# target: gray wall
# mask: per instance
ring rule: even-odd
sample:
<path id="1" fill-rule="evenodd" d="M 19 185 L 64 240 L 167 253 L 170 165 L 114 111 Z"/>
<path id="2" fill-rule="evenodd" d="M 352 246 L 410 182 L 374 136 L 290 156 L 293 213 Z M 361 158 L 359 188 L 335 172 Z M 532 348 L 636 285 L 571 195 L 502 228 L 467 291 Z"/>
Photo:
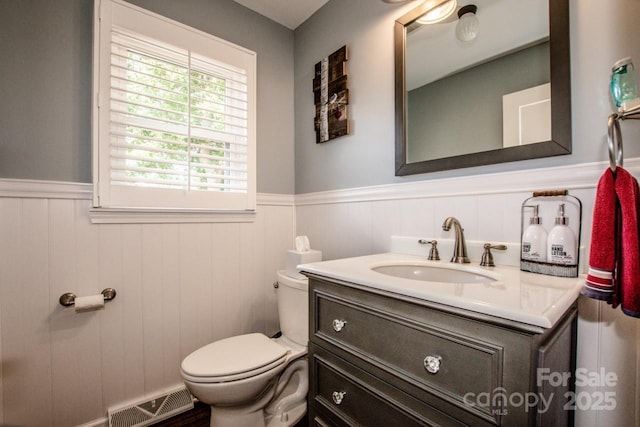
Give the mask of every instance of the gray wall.
<path id="1" fill-rule="evenodd" d="M 93 0 L 2 0 L 0 14 L 0 95 L 0 106 L 0 178 L 30 179 L 81 182 L 91 182 L 91 63 L 93 12 Z M 258 56 L 258 96 L 257 129 L 258 135 L 257 182 L 258 192 L 289 194 L 294 192 L 293 32 L 229 0 L 131 0 L 132 3 L 255 51 Z"/>
<path id="2" fill-rule="evenodd" d="M 543 43 L 479 65 L 409 91 L 407 99 L 408 119 L 408 148 L 407 155 L 409 162 L 413 162 L 503 148 L 503 95 L 550 82 L 549 61 L 549 43 Z"/>
<path id="3" fill-rule="evenodd" d="M 388 4 L 378 0 L 332 0 L 295 31 L 296 194 L 401 182 L 481 174 L 486 173 L 595 162 L 608 160 L 606 145 L 606 122 L 613 107 L 608 92 L 608 82 L 611 65 L 619 58 L 631 55 L 640 66 L 640 38 L 636 37 L 638 20 L 640 16 L 640 2 L 636 0 L 613 0 L 606 2 L 591 0 L 570 0 L 571 16 L 571 50 L 573 151 L 572 155 L 401 177 L 394 177 L 394 105 L 393 22 L 416 5 L 412 2 L 400 5 Z M 343 44 L 347 44 L 350 54 L 347 71 L 349 77 L 351 134 L 324 144 L 315 144 L 313 129 L 313 96 L 311 88 L 313 64 Z M 625 158 L 635 157 L 640 154 L 640 125 L 634 121 L 622 124 L 625 141 Z"/>
<path id="4" fill-rule="evenodd" d="M 295 193 L 300 193 L 494 172 L 606 160 L 606 119 L 612 108 L 608 93 L 608 81 L 611 64 L 621 57 L 632 56 L 640 64 L 640 40 L 636 37 L 640 3 L 636 0 L 571 0 L 573 140 L 573 155 L 403 177 L 394 177 L 393 21 L 415 6 L 412 2 L 398 6 L 375 0 L 332 0 L 295 31 L 295 45 L 293 32 L 247 10 L 231 0 L 136 0 L 132 2 L 255 50 L 258 55 L 258 191 L 289 194 L 294 193 L 294 139 L 295 143 Z M 91 181 L 90 129 L 92 0 L 2 0 L 0 18 L 0 119 L 0 178 L 38 179 L 83 182 Z M 311 86 L 314 64 L 344 44 L 348 46 L 351 56 L 346 68 L 349 76 L 351 135 L 323 144 L 316 144 L 313 128 L 314 107 Z M 631 122 L 623 124 L 626 157 L 639 156 L 640 125 Z"/>
<path id="5" fill-rule="evenodd" d="M 0 178 L 38 179 L 81 182 L 91 182 L 91 77 L 92 1 L 85 0 L 41 1 L 3 0 L 0 7 L 0 112 Z"/>

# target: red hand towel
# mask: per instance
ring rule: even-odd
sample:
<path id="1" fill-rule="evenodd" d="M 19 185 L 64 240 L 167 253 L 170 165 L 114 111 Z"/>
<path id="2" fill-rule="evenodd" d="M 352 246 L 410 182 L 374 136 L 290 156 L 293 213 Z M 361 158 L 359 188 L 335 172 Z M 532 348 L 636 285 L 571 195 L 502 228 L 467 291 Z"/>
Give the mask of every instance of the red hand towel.
<path id="1" fill-rule="evenodd" d="M 620 206 L 622 222 L 621 236 L 620 271 L 618 272 L 617 299 L 614 303 L 619 302 L 624 313 L 631 316 L 640 317 L 640 262 L 638 209 L 640 201 L 640 191 L 636 179 L 624 169 L 618 167 L 616 171 L 615 184 L 616 195 Z"/>
<path id="2" fill-rule="evenodd" d="M 589 269 L 585 284 L 582 290 L 582 294 L 595 299 L 604 300 L 611 304 L 614 300 L 615 285 L 614 274 L 616 263 L 616 220 L 617 202 L 614 178 L 613 172 L 608 168 L 601 177 L 598 183 L 594 207 L 589 262 Z"/>

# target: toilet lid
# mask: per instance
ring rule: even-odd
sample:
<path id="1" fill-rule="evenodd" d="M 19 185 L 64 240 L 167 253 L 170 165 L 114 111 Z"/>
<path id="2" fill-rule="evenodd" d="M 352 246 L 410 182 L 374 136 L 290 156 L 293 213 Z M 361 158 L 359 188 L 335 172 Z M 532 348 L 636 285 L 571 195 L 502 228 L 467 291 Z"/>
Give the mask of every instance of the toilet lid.
<path id="1" fill-rule="evenodd" d="M 285 358 L 288 350 L 262 334 L 256 333 L 236 336 L 217 341 L 200 348 L 185 358 L 182 363 L 182 371 L 189 376 L 213 378 L 217 377 L 235 375 L 255 370 Z"/>

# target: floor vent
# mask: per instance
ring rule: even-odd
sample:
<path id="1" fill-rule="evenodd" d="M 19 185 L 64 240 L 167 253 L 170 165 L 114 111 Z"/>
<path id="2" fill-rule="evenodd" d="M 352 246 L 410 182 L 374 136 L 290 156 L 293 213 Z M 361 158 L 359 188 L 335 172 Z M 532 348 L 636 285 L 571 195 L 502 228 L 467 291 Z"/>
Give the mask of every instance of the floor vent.
<path id="1" fill-rule="evenodd" d="M 184 412 L 193 408 L 194 406 L 192 397 L 189 392 L 184 386 L 176 389 L 166 391 L 154 397 L 135 402 L 130 402 L 122 406 L 108 409 L 109 427 L 131 427 L 146 426 L 180 413 Z"/>

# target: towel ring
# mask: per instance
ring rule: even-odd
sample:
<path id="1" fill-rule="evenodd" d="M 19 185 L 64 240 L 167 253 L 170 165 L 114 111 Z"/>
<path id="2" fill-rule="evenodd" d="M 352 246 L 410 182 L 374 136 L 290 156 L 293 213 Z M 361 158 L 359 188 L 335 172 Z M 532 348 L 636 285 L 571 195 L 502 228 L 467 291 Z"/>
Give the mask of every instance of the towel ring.
<path id="1" fill-rule="evenodd" d="M 618 120 L 619 118 L 618 114 L 610 114 L 608 121 L 608 136 L 607 141 L 610 165 L 610 168 L 615 174 L 617 166 L 623 166 L 623 143 L 620 125 Z"/>

